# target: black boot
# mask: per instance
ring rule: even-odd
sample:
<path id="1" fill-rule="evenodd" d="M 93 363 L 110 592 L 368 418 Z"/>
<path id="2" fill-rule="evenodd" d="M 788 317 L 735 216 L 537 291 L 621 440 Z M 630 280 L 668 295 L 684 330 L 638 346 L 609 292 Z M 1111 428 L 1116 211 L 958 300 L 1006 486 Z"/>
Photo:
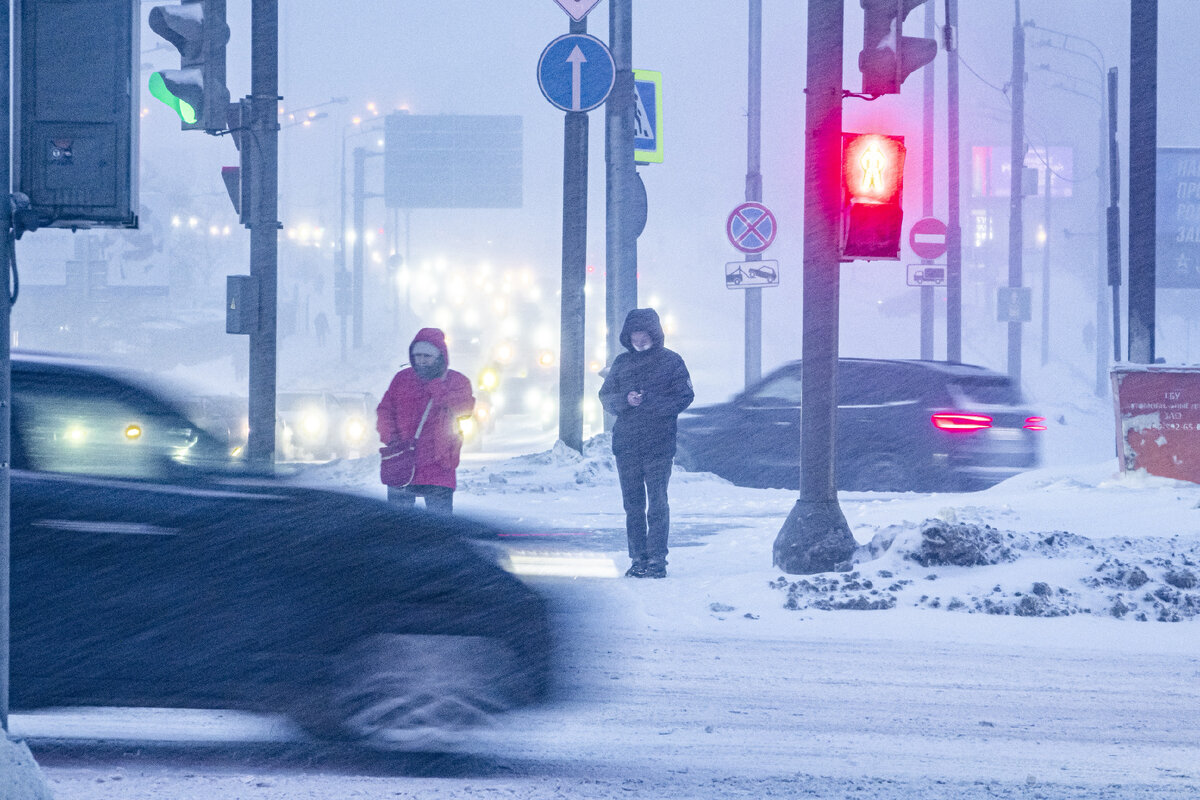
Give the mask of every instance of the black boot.
<path id="1" fill-rule="evenodd" d="M 643 578 L 647 576 L 647 568 L 645 562 L 638 560 L 634 560 L 632 564 L 626 572 L 624 577 Z"/>
<path id="2" fill-rule="evenodd" d="M 640 577 L 660 579 L 666 577 L 666 564 L 663 562 L 649 562 L 644 565 L 642 574 Z"/>

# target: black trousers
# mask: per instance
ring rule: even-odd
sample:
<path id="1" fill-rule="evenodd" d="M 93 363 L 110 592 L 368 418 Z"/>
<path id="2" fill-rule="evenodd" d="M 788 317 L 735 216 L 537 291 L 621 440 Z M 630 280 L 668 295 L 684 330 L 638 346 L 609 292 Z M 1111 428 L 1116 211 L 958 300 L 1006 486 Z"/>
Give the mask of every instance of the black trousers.
<path id="1" fill-rule="evenodd" d="M 652 564 L 666 565 L 670 516 L 667 490 L 673 462 L 672 456 L 647 458 L 635 453 L 619 453 L 615 455 L 626 517 L 626 527 L 629 556 L 636 561 Z"/>
<path id="2" fill-rule="evenodd" d="M 414 507 L 417 496 L 424 497 L 426 511 L 448 515 L 452 514 L 454 490 L 447 487 L 428 485 L 410 485 L 406 487 L 399 487 L 389 486 L 387 491 L 389 501 L 402 507 L 409 508 Z"/>

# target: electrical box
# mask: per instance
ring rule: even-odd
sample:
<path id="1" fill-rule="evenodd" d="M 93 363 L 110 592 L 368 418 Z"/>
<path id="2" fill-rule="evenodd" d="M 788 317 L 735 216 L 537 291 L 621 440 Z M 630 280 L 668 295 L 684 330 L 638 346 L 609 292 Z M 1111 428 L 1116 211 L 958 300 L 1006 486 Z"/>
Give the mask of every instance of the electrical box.
<path id="1" fill-rule="evenodd" d="M 33 214 L 41 227 L 137 227 L 138 99 L 140 8 L 139 0 L 14 0 L 14 188 L 29 197 Z"/>
<path id="2" fill-rule="evenodd" d="M 227 279 L 226 332 L 230 334 L 248 334 L 257 333 L 259 328 L 259 297 L 257 280 L 251 275 L 229 275 Z"/>

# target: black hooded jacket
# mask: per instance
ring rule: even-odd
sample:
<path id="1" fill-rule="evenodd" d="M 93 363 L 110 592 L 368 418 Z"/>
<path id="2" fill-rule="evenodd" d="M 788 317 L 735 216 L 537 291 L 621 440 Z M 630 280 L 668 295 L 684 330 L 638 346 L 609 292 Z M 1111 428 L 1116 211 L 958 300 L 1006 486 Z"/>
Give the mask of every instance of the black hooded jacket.
<path id="1" fill-rule="evenodd" d="M 620 335 L 620 342 L 627 350 L 615 358 L 598 395 L 606 411 L 616 417 L 613 433 L 612 445 L 614 453 L 636 453 L 645 458 L 673 457 L 676 447 L 676 417 L 693 402 L 694 394 L 690 376 L 682 358 L 676 353 L 664 347 L 664 335 L 658 315 L 652 308 L 630 310 Z M 639 352 L 632 347 L 631 334 L 636 331 L 644 331 L 650 334 L 652 343 L 649 349 Z M 642 404 L 630 406 L 627 396 L 630 391 L 642 392 Z"/>

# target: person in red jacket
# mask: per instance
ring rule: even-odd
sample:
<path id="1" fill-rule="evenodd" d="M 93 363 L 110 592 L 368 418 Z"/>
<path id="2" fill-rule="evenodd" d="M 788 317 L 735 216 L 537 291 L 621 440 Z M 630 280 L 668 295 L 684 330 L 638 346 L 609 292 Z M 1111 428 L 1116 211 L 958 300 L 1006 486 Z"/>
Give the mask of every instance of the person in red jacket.
<path id="1" fill-rule="evenodd" d="M 416 468 L 412 483 L 404 487 L 388 486 L 388 499 L 401 506 L 412 507 L 417 496 L 423 497 L 427 511 L 451 514 L 462 441 L 457 419 L 472 414 L 475 403 L 470 380 L 463 374 L 448 368 L 448 352 L 443 331 L 436 328 L 422 328 L 409 346 L 410 368 L 400 370 L 393 378 L 377 408 L 377 429 L 384 445 L 412 439 L 420 428 L 416 449 Z"/>

